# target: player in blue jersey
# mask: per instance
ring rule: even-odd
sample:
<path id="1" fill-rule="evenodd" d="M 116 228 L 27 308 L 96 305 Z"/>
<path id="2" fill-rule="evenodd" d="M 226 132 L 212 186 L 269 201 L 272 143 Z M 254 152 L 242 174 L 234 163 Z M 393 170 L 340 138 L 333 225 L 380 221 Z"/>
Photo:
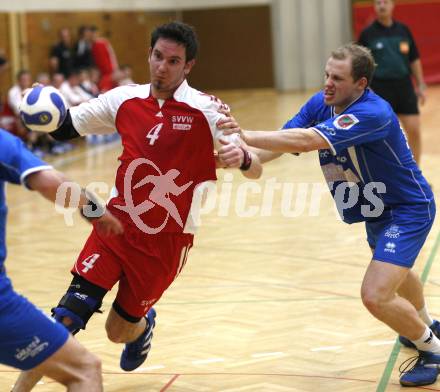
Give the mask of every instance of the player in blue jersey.
<path id="1" fill-rule="evenodd" d="M 23 184 L 28 188 L 36 191 L 46 198 L 55 202 L 58 187 L 67 180 L 63 175 L 32 154 L 18 138 L 0 128 L 0 363 L 23 370 L 35 369 L 39 372 L 67 386 L 68 391 L 102 391 L 100 360 L 90 353 L 71 337 L 66 328 L 45 314 L 26 299 L 15 292 L 7 275 L 4 264 L 6 256 L 5 231 L 6 227 L 7 209 L 5 197 L 5 183 Z M 94 219 L 94 223 L 108 234 L 118 234 L 123 230 L 120 222 L 108 212 L 104 211 L 103 215 Z M 80 197 L 79 207 L 89 206 L 98 207 L 96 197 L 82 191 Z M 13 391 L 29 391 L 31 386 L 23 385 Z"/>
<path id="2" fill-rule="evenodd" d="M 235 128 L 232 132 L 239 133 L 247 144 L 260 149 L 260 160 L 264 162 L 279 156 L 283 152 L 300 153 L 318 150 L 321 167 L 342 218 L 346 223 L 365 222 L 368 243 L 373 251 L 373 257 L 364 276 L 361 293 L 363 302 L 371 314 L 399 333 L 402 343 L 418 348 L 419 356 L 416 366 L 401 375 L 401 384 L 407 386 L 429 385 L 435 382 L 438 374 L 436 365 L 440 364 L 440 325 L 430 317 L 425 304 L 421 281 L 411 269 L 431 228 L 435 215 L 435 205 L 433 193 L 414 160 L 396 116 L 388 103 L 368 89 L 374 70 L 374 61 L 369 50 L 359 45 L 348 44 L 333 52 L 325 67 L 325 88 L 312 97 L 279 132 L 258 132 L 242 131 L 232 116 L 221 125 L 225 128 Z"/>

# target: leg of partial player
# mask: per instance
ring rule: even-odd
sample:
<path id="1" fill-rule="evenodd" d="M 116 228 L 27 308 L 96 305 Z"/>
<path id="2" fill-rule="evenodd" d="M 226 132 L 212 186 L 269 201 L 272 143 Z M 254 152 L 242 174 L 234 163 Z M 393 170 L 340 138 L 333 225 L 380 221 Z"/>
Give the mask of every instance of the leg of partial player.
<path id="1" fill-rule="evenodd" d="M 29 370 L 20 372 L 19 376 L 16 381 L 11 392 L 22 392 L 31 391 L 36 384 L 43 378 L 43 374 L 36 368 Z"/>
<path id="2" fill-rule="evenodd" d="M 31 382 L 35 380 L 33 377 L 26 377 L 25 382 L 21 382 L 23 374 L 28 376 L 31 372 L 36 376 L 44 375 L 49 377 L 66 386 L 69 392 L 81 392 L 85 391 L 92 392 L 99 392 L 103 391 L 102 385 L 101 366 L 101 362 L 97 357 L 90 353 L 83 347 L 70 335 L 65 344 L 53 355 L 34 369 L 30 371 L 22 373 L 13 388 L 12 392 L 26 392 L 31 390 L 35 384 Z"/>
<path id="3" fill-rule="evenodd" d="M 121 368 L 126 371 L 132 371 L 139 367 L 146 359 L 151 348 L 151 344 L 155 322 L 156 313 L 154 308 L 150 308 L 146 315 L 137 321 L 129 321 L 117 313 L 115 309 L 111 309 L 106 324 L 106 330 L 109 339 L 116 343 L 126 343 L 123 351 L 121 355 L 120 364 Z"/>
<path id="4" fill-rule="evenodd" d="M 425 326 L 423 322 L 420 318 L 414 306 L 407 300 L 396 295 L 398 289 L 402 283 L 406 280 L 409 269 L 392 264 L 380 261 L 372 260 L 365 274 L 361 292 L 363 302 L 372 315 L 379 319 L 400 334 L 405 336 L 412 340 L 416 340 L 422 335 L 425 330 Z"/>

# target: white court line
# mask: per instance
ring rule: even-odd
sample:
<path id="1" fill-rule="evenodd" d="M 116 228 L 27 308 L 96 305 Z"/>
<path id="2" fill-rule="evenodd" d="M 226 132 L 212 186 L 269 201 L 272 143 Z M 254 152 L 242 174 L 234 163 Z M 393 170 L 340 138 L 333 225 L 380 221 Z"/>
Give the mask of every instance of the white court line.
<path id="1" fill-rule="evenodd" d="M 251 357 L 255 358 L 272 357 L 276 357 L 285 356 L 286 354 L 282 352 L 272 352 L 268 353 L 256 353 L 251 355 Z"/>
<path id="2" fill-rule="evenodd" d="M 311 350 L 312 352 L 327 351 L 336 351 L 342 348 L 342 346 L 323 346 L 325 347 L 321 347 L 313 348 Z"/>
<path id="3" fill-rule="evenodd" d="M 199 364 L 207 364 L 212 363 L 223 362 L 226 360 L 223 358 L 209 358 L 211 359 L 201 360 L 192 361 L 192 364 L 196 365 Z"/>
<path id="4" fill-rule="evenodd" d="M 332 331 L 327 329 L 321 329 L 310 327 L 309 328 L 305 328 L 305 331 L 313 332 L 318 334 L 321 335 L 330 335 L 334 336 L 343 337 L 351 336 L 351 334 Z"/>
<path id="5" fill-rule="evenodd" d="M 383 341 L 370 341 L 369 340 L 368 345 L 373 346 L 389 345 L 393 345 L 395 342 L 395 340 L 385 340 Z"/>

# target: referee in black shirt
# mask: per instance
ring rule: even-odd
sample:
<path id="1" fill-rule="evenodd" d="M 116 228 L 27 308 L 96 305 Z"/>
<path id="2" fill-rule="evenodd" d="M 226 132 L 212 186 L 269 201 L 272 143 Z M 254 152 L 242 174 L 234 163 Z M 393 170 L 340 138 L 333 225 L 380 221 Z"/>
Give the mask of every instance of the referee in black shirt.
<path id="1" fill-rule="evenodd" d="M 374 5 L 377 18 L 374 22 L 362 31 L 359 40 L 360 44 L 369 48 L 372 52 L 377 66 L 371 86 L 374 91 L 390 103 L 394 111 L 398 115 L 402 126 L 405 131 L 416 162 L 420 163 L 421 147 L 420 118 L 419 114 L 418 101 L 423 104 L 425 100 L 425 92 L 426 86 L 424 82 L 421 62 L 416 44 L 408 27 L 392 18 L 394 4 L 394 0 L 374 0 Z M 412 81 L 411 74 L 416 78 L 417 90 L 415 91 Z"/>

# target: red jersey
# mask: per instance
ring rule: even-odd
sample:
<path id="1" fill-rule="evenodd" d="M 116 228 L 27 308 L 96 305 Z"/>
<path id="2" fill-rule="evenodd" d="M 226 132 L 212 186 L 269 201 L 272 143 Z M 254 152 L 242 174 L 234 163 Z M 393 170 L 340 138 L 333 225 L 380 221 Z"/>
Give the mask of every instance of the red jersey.
<path id="1" fill-rule="evenodd" d="M 118 67 L 116 56 L 111 45 L 109 41 L 103 38 L 99 38 L 92 44 L 92 53 L 94 61 L 96 65 L 100 71 L 102 75 L 111 74 L 115 71 Z"/>
<path id="2" fill-rule="evenodd" d="M 121 136 L 123 151 L 119 158 L 120 163 L 115 180 L 117 194 L 108 201 L 110 210 L 126 222 L 149 234 L 164 232 L 178 233 L 194 231 L 190 212 L 193 202 L 198 201 L 194 196 L 196 187 L 204 182 L 216 179 L 214 154 L 214 140 L 223 135 L 215 125 L 223 115 L 217 112 L 223 104 L 217 99 L 192 88 L 184 81 L 175 92 L 172 98 L 165 100 L 154 99 L 150 94 L 150 85 L 131 85 L 118 87 L 90 101 L 70 109 L 74 127 L 82 135 L 93 133 L 98 134 L 112 133 L 116 129 Z"/>

